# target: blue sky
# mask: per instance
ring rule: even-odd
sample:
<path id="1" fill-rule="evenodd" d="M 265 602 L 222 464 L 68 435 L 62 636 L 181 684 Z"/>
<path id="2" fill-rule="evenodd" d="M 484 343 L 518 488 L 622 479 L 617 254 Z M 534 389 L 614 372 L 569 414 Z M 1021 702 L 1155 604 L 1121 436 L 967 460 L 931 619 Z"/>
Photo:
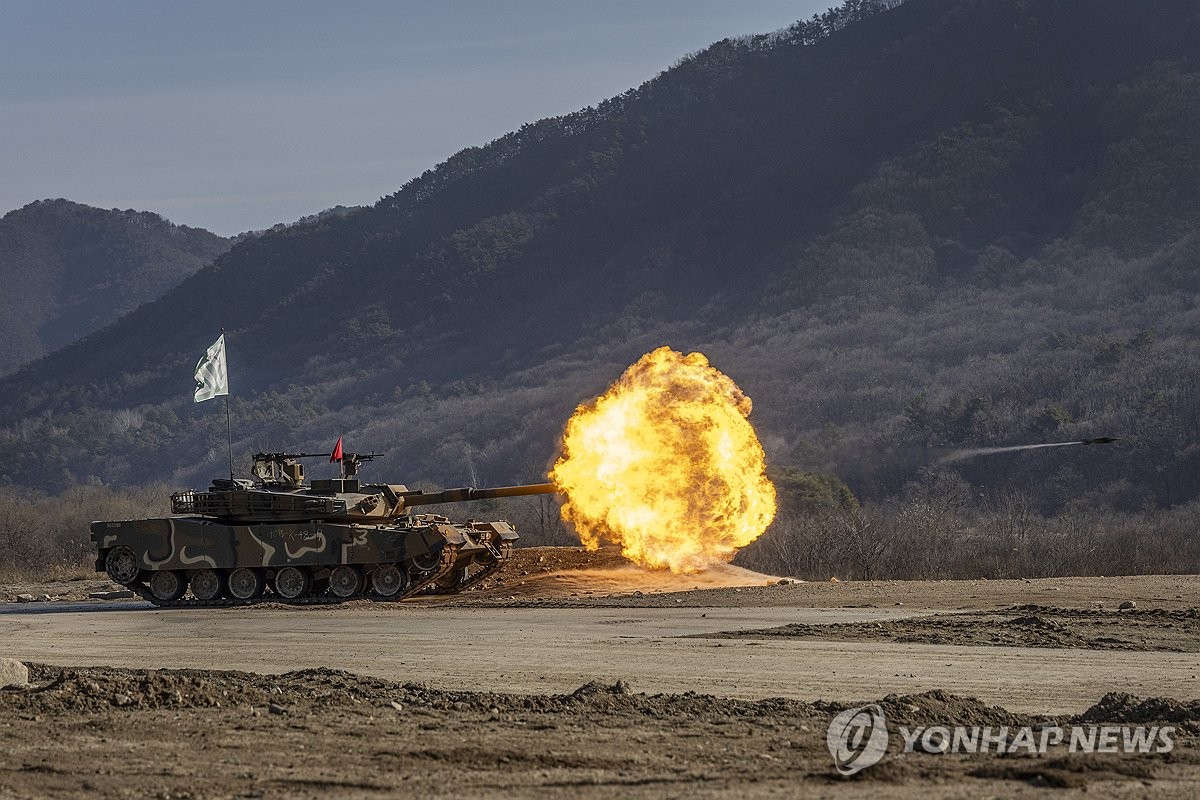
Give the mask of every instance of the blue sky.
<path id="1" fill-rule="evenodd" d="M 0 214 L 39 198 L 62 197 L 91 205 L 155 211 L 178 223 L 204 227 L 226 235 L 289 221 L 334 205 L 368 205 L 463 147 L 485 143 L 531 120 L 573 111 L 642 83 L 684 56 L 726 36 L 772 31 L 834 4 L 807 0 L 609 0 L 605 2 L 444 0 L 440 2 L 256 2 L 0 0 Z"/>

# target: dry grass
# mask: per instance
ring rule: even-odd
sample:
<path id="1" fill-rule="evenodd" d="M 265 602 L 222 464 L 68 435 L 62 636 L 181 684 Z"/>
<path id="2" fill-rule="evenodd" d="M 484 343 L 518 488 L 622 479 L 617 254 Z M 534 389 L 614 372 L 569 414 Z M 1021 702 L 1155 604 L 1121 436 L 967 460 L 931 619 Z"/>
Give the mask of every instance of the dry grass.
<path id="1" fill-rule="evenodd" d="M 739 553 L 734 563 L 757 571 L 814 580 L 843 579 L 989 579 L 1148 574 L 1200 574 L 1200 502 L 1159 512 L 1127 513 L 1071 509 L 1051 517 L 1040 516 L 1023 503 L 993 505 L 983 509 L 959 508 L 923 500 L 889 506 L 854 509 L 830 509 L 781 515 L 763 537 Z"/>

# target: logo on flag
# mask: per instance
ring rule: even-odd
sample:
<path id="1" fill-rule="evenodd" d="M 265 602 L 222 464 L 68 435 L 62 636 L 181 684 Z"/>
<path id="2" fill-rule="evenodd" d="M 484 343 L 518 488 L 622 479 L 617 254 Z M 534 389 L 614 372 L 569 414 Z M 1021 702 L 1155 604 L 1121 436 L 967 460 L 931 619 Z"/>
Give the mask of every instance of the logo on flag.
<path id="1" fill-rule="evenodd" d="M 194 378 L 197 384 L 194 399 L 197 403 L 212 399 L 218 396 L 224 396 L 229 394 L 226 356 L 224 334 L 222 334 L 214 344 L 208 348 L 204 357 L 198 362 Z"/>

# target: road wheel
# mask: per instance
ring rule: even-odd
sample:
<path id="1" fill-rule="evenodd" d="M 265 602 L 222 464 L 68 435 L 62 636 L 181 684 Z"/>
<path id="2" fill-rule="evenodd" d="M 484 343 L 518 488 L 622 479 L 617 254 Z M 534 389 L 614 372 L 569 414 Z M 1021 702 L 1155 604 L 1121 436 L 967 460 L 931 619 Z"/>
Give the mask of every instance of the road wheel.
<path id="1" fill-rule="evenodd" d="M 152 573 L 149 583 L 151 594 L 158 600 L 165 602 L 172 602 L 182 597 L 187 588 L 187 581 L 181 572 L 166 570 L 160 570 Z"/>
<path id="2" fill-rule="evenodd" d="M 393 597 L 401 593 L 408 585 L 408 575 L 393 564 L 380 564 L 371 572 L 371 584 L 376 594 L 382 597 Z"/>
<path id="3" fill-rule="evenodd" d="M 106 572 L 113 581 L 122 585 L 128 585 L 136 582 L 140 572 L 138 560 L 133 550 L 126 546 L 118 546 L 109 551 L 105 561 Z"/>
<path id="4" fill-rule="evenodd" d="M 248 600 L 256 598 L 262 594 L 265 584 L 262 574 L 259 570 L 244 567 L 233 570 L 230 574 L 228 580 L 228 592 L 234 598 L 240 600 Z"/>
<path id="5" fill-rule="evenodd" d="M 202 569 L 193 573 L 189 582 L 192 594 L 197 600 L 210 601 L 219 597 L 224 589 L 222 575 L 213 569 Z"/>
<path id="6" fill-rule="evenodd" d="M 329 592 L 335 596 L 344 599 L 352 597 L 358 594 L 363 586 L 362 574 L 358 567 L 350 565 L 339 565 L 331 570 L 329 578 Z"/>
<path id="7" fill-rule="evenodd" d="M 419 572 L 428 572 L 434 570 L 439 566 L 441 559 L 441 553 L 435 550 L 414 558 L 411 561 L 412 566 Z"/>
<path id="8" fill-rule="evenodd" d="M 275 592 L 282 598 L 289 600 L 294 600 L 305 596 L 311 591 L 313 583 L 311 575 L 306 569 L 292 566 L 282 568 L 276 572 L 274 582 Z"/>

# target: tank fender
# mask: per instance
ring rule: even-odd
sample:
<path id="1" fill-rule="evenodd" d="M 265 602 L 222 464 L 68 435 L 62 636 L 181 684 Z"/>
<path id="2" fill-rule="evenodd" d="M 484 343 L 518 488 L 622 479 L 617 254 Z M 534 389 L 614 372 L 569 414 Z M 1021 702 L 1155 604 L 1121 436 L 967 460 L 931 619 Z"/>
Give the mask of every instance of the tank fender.
<path id="1" fill-rule="evenodd" d="M 513 526 L 504 521 L 494 521 L 496 522 L 476 523 L 476 529 L 490 530 L 493 534 L 493 541 L 513 541 L 520 538 Z"/>
<path id="2" fill-rule="evenodd" d="M 133 549 L 145 567 L 152 567 L 170 558 L 174 551 L 172 528 L 169 520 L 161 519 L 133 520 L 95 522 L 91 524 L 91 538 L 97 545 L 101 558 L 112 548 L 118 545 L 124 545 Z"/>
<path id="3" fill-rule="evenodd" d="M 465 533 L 456 526 L 452 524 L 444 524 L 437 524 L 433 526 L 441 535 L 446 543 L 455 546 L 462 546 L 468 544 L 469 540 Z"/>

